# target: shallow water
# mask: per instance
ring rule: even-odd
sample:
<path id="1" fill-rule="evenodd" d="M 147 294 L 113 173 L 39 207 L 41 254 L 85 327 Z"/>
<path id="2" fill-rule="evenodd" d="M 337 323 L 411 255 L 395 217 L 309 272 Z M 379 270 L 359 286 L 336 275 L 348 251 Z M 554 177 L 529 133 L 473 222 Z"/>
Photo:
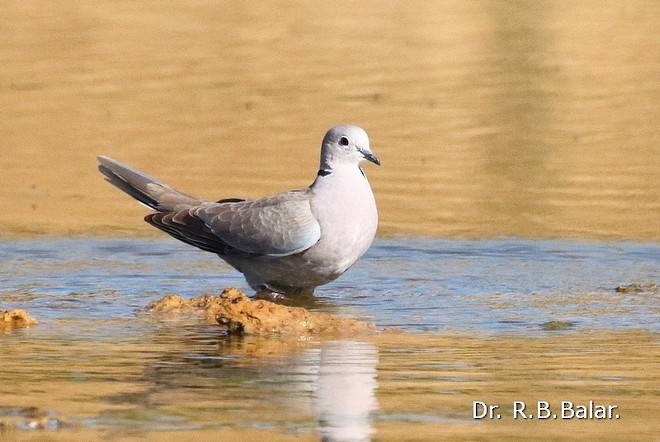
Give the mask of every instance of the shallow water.
<path id="1" fill-rule="evenodd" d="M 217 325 L 194 319 L 163 320 L 138 312 L 150 301 L 172 292 L 188 297 L 217 292 L 230 285 L 246 288 L 241 276 L 213 256 L 168 240 L 135 240 L 66 239 L 5 241 L 0 244 L 1 308 L 25 307 L 41 324 L 0 335 L 3 353 L 0 365 L 0 419 L 12 436 L 20 439 L 61 438 L 166 438 L 289 438 L 341 440 L 346 434 L 355 440 L 399 439 L 409 433 L 431 441 L 443 434 L 467 439 L 492 434 L 517 438 L 541 422 L 523 424 L 509 417 L 512 401 L 593 401 L 619 405 L 624 420 L 577 422 L 569 419 L 542 426 L 549 438 L 578 426 L 584 440 L 612 427 L 620 434 L 649 435 L 657 430 L 653 405 L 658 393 L 658 291 L 659 249 L 653 244 L 507 240 L 455 241 L 412 238 L 377 241 L 364 258 L 338 281 L 317 290 L 317 301 L 307 307 L 370 320 L 382 327 L 399 327 L 404 334 L 386 334 L 334 341 L 244 338 L 227 337 Z M 471 408 L 474 400 L 501 403 L 507 414 L 499 421 L 473 420 Z M 616 292 L 615 286 L 637 282 L 640 291 Z"/>
<path id="2" fill-rule="evenodd" d="M 660 333 L 657 314 L 658 297 L 644 293 L 617 293 L 614 289 L 619 285 L 657 283 L 660 272 L 660 251 L 656 244 L 579 242 L 575 241 L 538 241 L 515 239 L 479 241 L 401 238 L 378 240 L 363 259 L 337 281 L 317 289 L 314 302 L 302 303 L 305 307 L 362 318 L 384 327 L 398 327 L 408 331 L 437 331 L 449 328 L 480 333 L 540 333 L 549 321 L 567 321 L 571 328 L 637 328 Z M 136 309 L 167 293 L 176 293 L 186 297 L 219 293 L 224 287 L 233 286 L 251 293 L 241 275 L 215 256 L 170 240 L 135 240 L 62 239 L 46 241 L 7 241 L 0 250 L 0 279 L 5 307 L 17 305 L 27 309 L 42 320 L 132 318 Z"/>

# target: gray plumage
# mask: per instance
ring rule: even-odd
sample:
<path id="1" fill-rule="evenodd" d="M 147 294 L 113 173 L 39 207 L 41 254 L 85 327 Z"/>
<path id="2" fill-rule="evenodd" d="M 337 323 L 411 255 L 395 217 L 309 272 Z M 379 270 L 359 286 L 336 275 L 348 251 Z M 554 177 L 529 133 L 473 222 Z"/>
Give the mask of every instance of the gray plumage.
<path id="1" fill-rule="evenodd" d="M 156 212 L 144 217 L 147 222 L 186 243 L 216 254 L 242 273 L 254 291 L 287 295 L 312 293 L 315 287 L 332 281 L 346 271 L 369 247 L 375 235 L 378 221 L 374 197 L 360 163 L 367 160 L 379 165 L 380 161 L 371 150 L 366 132 L 357 126 L 341 125 L 328 130 L 322 142 L 320 167 L 315 181 L 306 189 L 288 191 L 256 200 L 246 200 L 234 198 L 217 201 L 206 201 L 182 193 L 148 175 L 107 157 L 99 156 L 99 170 L 106 176 L 106 180 Z"/>

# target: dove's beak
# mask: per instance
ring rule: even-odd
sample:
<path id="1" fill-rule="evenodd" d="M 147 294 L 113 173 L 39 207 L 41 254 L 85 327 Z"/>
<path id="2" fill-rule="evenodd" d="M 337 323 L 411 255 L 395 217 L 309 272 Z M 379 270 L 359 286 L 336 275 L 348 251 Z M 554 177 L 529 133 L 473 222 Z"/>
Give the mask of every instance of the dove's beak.
<path id="1" fill-rule="evenodd" d="M 381 164 L 379 159 L 377 156 L 370 152 L 360 150 L 362 151 L 360 151 L 365 159 L 379 166 Z"/>

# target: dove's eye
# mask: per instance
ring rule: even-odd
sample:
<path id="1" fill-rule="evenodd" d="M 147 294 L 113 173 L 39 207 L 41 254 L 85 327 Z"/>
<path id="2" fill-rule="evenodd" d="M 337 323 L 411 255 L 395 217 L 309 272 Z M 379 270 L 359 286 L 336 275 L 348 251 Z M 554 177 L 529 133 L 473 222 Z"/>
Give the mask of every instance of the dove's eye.
<path id="1" fill-rule="evenodd" d="M 343 146 L 347 146 L 349 145 L 349 141 L 347 137 L 341 137 L 339 141 L 339 144 Z"/>

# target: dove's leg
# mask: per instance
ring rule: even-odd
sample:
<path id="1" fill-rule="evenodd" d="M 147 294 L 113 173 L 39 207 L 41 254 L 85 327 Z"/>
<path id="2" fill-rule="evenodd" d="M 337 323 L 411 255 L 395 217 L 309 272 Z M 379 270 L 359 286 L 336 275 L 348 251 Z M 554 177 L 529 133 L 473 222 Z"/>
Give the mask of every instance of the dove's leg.
<path id="1" fill-rule="evenodd" d="M 261 299 L 292 306 L 299 306 L 306 305 L 311 301 L 317 299 L 313 296 L 314 290 L 312 289 L 295 288 L 281 289 L 267 285 L 261 285 L 254 287 L 255 291 L 254 299 Z"/>
<path id="2" fill-rule="evenodd" d="M 260 299 L 269 301 L 274 302 L 281 302 L 288 301 L 292 298 L 287 297 L 285 294 L 278 292 L 270 290 L 264 287 L 265 288 L 260 288 L 254 296 L 253 299 Z"/>

